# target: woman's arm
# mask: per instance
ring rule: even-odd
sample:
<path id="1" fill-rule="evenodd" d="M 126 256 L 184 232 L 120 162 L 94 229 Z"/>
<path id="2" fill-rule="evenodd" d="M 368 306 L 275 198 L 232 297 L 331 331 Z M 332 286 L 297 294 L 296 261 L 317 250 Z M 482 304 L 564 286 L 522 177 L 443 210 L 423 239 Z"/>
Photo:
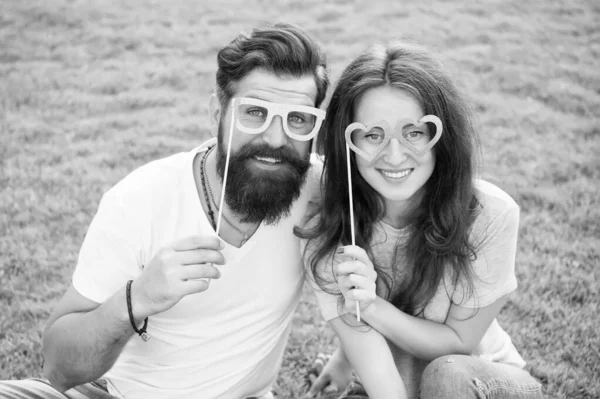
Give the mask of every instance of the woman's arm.
<path id="1" fill-rule="evenodd" d="M 339 288 L 345 298 L 344 305 L 344 310 L 351 313 L 355 311 L 355 301 L 359 300 L 363 320 L 385 337 L 401 349 L 421 359 L 432 360 L 441 356 L 451 354 L 470 354 L 481 340 L 491 323 L 507 300 L 505 295 L 488 305 L 480 308 L 469 308 L 451 304 L 448 316 L 444 324 L 408 315 L 380 297 L 375 295 L 375 276 L 366 265 L 363 252 L 357 247 L 345 247 L 346 253 L 358 260 L 343 262 L 337 266 Z M 349 317 L 348 313 L 344 316 Z"/>
<path id="2" fill-rule="evenodd" d="M 403 350 L 421 359 L 432 360 L 443 355 L 454 354 L 470 354 L 481 340 L 491 323 L 507 300 L 505 295 L 488 306 L 477 309 L 467 308 L 452 304 L 446 322 L 443 324 L 408 315 L 395 307 L 384 299 L 377 297 L 374 303 L 363 311 L 362 317 L 368 324 Z"/>
<path id="3" fill-rule="evenodd" d="M 474 294 L 469 296 L 461 289 L 465 284 L 459 284 L 452 300 L 463 301 L 460 306 L 452 302 L 446 320 L 442 323 L 426 320 L 406 314 L 378 296 L 369 304 L 369 297 L 361 292 L 366 290 L 372 294 L 373 286 L 363 283 L 364 278 L 372 279 L 372 275 L 348 262 L 339 267 L 341 273 L 348 276 L 349 282 L 339 279 L 347 286 L 355 286 L 360 289 L 341 290 L 346 299 L 346 309 L 352 311 L 352 299 L 361 299 L 362 316 L 366 322 L 404 351 L 424 360 L 431 360 L 447 354 L 470 354 L 478 344 L 506 301 L 507 294 L 516 288 L 514 269 L 518 228 L 519 210 L 515 203 L 508 203 L 503 210 L 493 215 L 483 215 L 476 223 L 474 236 L 479 237 L 480 244 L 477 249 L 477 259 L 472 263 L 475 283 Z M 357 258 L 361 254 L 353 247 L 346 247 L 345 254 Z"/>
<path id="4" fill-rule="evenodd" d="M 430 360 L 449 354 L 470 354 L 479 342 L 506 301 L 505 295 L 485 307 L 473 309 L 452 304 L 447 318 L 444 324 L 408 315 L 375 294 L 376 288 L 375 283 L 376 277 L 369 259 L 363 250 L 355 246 L 345 246 L 343 255 L 352 259 L 336 264 L 335 271 L 338 277 L 338 286 L 345 299 L 343 308 L 347 312 L 354 313 L 357 299 L 360 304 L 362 317 L 368 324 L 401 349 L 421 359 Z"/>
<path id="5" fill-rule="evenodd" d="M 341 347 L 360 379 L 371 399 L 386 399 L 407 398 L 406 389 L 397 369 L 389 347 L 384 337 L 375 330 L 364 325 L 356 328 L 356 322 L 353 316 L 347 315 L 329 321 L 339 338 Z"/>

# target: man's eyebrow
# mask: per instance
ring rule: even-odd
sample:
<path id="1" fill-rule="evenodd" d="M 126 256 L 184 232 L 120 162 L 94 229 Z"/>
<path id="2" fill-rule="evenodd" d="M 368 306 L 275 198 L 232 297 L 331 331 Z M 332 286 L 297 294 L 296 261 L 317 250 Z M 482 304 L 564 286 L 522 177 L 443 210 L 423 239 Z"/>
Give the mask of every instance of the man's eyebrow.
<path id="1" fill-rule="evenodd" d="M 260 100 L 270 102 L 262 98 L 257 96 L 257 95 L 250 94 L 248 95 L 244 95 L 245 98 L 251 98 Z"/>
<path id="2" fill-rule="evenodd" d="M 306 102 L 306 104 L 284 103 L 272 101 L 257 94 L 251 94 L 246 94 L 242 96 L 245 98 L 250 98 L 259 100 L 274 104 L 288 105 L 291 106 L 304 106 L 312 108 L 317 108 L 311 100 L 309 98 Z"/>
<path id="3" fill-rule="evenodd" d="M 286 104 L 272 101 L 268 99 L 264 98 L 259 95 L 254 94 L 250 94 L 248 95 L 244 95 L 245 98 L 248 98 L 255 99 L 270 103 L 275 104 Z"/>

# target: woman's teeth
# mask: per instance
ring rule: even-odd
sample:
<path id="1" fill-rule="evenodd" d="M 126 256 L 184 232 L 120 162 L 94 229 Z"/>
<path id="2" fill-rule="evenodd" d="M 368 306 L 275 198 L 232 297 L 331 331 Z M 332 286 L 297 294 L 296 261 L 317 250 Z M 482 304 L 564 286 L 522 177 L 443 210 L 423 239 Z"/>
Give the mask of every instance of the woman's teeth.
<path id="1" fill-rule="evenodd" d="M 256 156 L 255 159 L 256 159 L 263 162 L 273 163 L 277 163 L 282 162 L 279 160 L 274 158 L 268 157 L 262 157 Z"/>
<path id="2" fill-rule="evenodd" d="M 408 175 L 412 170 L 413 169 L 408 169 L 398 172 L 392 172 L 381 170 L 381 173 L 385 176 L 387 177 L 396 179 L 404 177 Z"/>

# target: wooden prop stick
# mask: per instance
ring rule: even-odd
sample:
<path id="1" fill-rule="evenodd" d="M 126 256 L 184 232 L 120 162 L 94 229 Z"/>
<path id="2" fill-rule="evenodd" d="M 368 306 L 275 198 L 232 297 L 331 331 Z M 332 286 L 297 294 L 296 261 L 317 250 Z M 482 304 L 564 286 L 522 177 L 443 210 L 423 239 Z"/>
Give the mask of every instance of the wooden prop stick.
<path id="1" fill-rule="evenodd" d="M 351 172 L 350 149 L 347 143 L 346 146 L 347 166 L 348 186 L 350 212 L 350 218 L 351 238 L 351 242 L 354 247 L 355 244 L 354 216 L 353 199 L 353 194 Z M 359 322 L 361 321 L 360 316 L 360 307 L 358 299 L 356 302 L 356 313 L 357 321 Z"/>
<path id="2" fill-rule="evenodd" d="M 234 116 L 234 108 L 232 105 L 232 114 L 229 135 L 228 144 L 224 174 L 219 207 L 218 211 L 216 227 L 216 233 L 218 237 L 219 235 L 220 229 L 224 204 L 225 191 L 228 173 L 229 163 L 232 143 L 232 139 L 234 131 L 234 125 L 235 121 Z M 222 272 L 220 265 L 216 265 L 212 264 L 221 272 Z"/>
<path id="3" fill-rule="evenodd" d="M 222 212 L 224 207 L 224 201 L 226 184 L 227 180 L 228 172 L 232 142 L 232 136 L 233 138 L 235 120 L 234 115 L 234 108 L 235 107 L 231 106 L 232 111 L 229 135 L 228 144 L 224 174 L 223 183 L 221 193 L 220 201 L 217 218 L 216 228 L 216 232 L 217 236 L 219 235 L 222 216 Z"/>

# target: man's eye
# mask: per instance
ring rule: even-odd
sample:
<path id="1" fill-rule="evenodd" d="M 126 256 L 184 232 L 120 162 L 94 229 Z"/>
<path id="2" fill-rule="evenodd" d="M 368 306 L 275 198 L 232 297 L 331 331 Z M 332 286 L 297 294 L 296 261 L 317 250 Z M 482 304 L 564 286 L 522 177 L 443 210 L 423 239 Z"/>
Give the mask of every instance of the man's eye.
<path id="1" fill-rule="evenodd" d="M 264 111 L 261 109 L 249 109 L 247 112 L 247 114 L 251 116 L 260 117 L 264 116 Z"/>
<path id="2" fill-rule="evenodd" d="M 298 115 L 290 115 L 288 118 L 289 121 L 293 123 L 304 123 L 305 121 L 306 120 L 302 117 Z"/>

